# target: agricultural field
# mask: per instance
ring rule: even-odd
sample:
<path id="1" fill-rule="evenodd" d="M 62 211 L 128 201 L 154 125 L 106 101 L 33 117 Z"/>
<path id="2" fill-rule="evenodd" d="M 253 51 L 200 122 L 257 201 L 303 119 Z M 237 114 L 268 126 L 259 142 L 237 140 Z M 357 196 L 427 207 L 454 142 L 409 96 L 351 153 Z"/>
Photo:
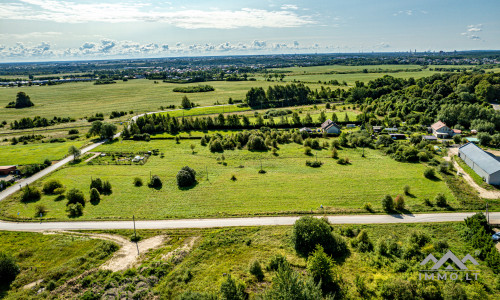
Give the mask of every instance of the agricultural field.
<path id="1" fill-rule="evenodd" d="M 81 220 L 102 219 L 130 219 L 134 214 L 136 218 L 145 219 L 185 218 L 309 213 L 333 213 L 366 212 L 362 206 L 370 202 L 375 211 L 381 211 L 381 199 L 387 194 L 394 196 L 403 193 L 403 187 L 408 184 L 411 188 L 411 194 L 405 198 L 408 210 L 412 212 L 443 209 L 426 207 L 423 203 L 425 198 L 433 200 L 438 193 L 444 193 L 451 207 L 461 208 L 442 179 L 430 180 L 423 177 L 425 166 L 421 164 L 401 163 L 395 161 L 378 150 L 364 149 L 366 158 L 362 158 L 363 149 L 346 148 L 339 150 L 339 157 L 349 157 L 350 165 L 339 165 L 331 157 L 331 150 L 314 150 L 311 156 L 305 156 L 303 146 L 294 143 L 281 145 L 276 156 L 270 152 L 252 152 L 245 150 L 227 150 L 222 153 L 212 153 L 197 140 L 181 140 L 179 144 L 172 140 L 157 140 L 146 142 L 121 140 L 98 147 L 95 151 L 108 153 L 143 153 L 158 148 L 158 156 L 151 156 L 145 165 L 89 165 L 82 163 L 58 170 L 36 184 L 40 186 L 47 180 L 58 179 L 69 189 L 76 188 L 84 191 L 85 197 L 89 199 L 90 178 L 99 177 L 110 182 L 113 188 L 113 194 L 103 197 L 98 205 L 87 203 Z M 3 218 L 18 219 L 17 212 L 21 219 L 32 219 L 35 215 L 35 207 L 41 204 L 47 208 L 46 219 L 67 220 L 66 202 L 55 196 L 44 196 L 37 202 L 21 204 L 18 194 L 0 203 Z M 198 185 L 188 189 L 178 189 L 176 182 L 176 173 L 186 164 L 197 171 Z M 159 175 L 164 184 L 160 190 L 146 187 L 151 175 Z M 310 168 L 305 165 L 306 160 L 317 160 L 325 163 L 319 168 Z M 132 184 L 135 177 L 141 178 L 145 186 L 137 187 Z M 261 167 L 268 173 L 259 174 Z M 190 148 L 191 143 L 195 146 L 194 151 Z M 234 174 L 236 181 L 230 180 Z"/>
<path id="2" fill-rule="evenodd" d="M 1 155 L 0 156 L 0 165 L 17 165 L 38 164 L 42 163 L 45 159 L 54 160 L 59 160 L 65 157 L 68 153 L 69 146 L 73 146 L 80 148 L 89 143 L 88 139 L 81 139 L 83 140 L 68 141 L 60 143 L 59 142 L 53 143 L 29 143 L 25 145 L 21 144 L 13 145 L 4 145 L 0 146 Z"/>
<path id="3" fill-rule="evenodd" d="M 5 299 L 26 299 L 34 296 L 29 296 L 29 289 L 24 289 L 23 286 L 43 279 L 46 286 L 50 281 L 53 284 L 62 284 L 67 280 L 88 270 L 96 267 L 102 264 L 116 248 L 110 242 L 82 237 L 68 236 L 60 234 L 50 234 L 19 232 L 0 232 L 0 248 L 2 252 L 13 257 L 20 268 L 20 273 L 9 288 L 0 283 L 0 298 Z"/>
<path id="4" fill-rule="evenodd" d="M 230 97 L 234 100 L 243 100 L 248 90 L 252 87 L 263 87 L 267 90 L 267 86 L 286 83 L 259 81 L 219 81 L 209 82 L 216 90 L 212 92 L 192 93 L 176 93 L 172 91 L 175 87 L 186 85 L 181 84 L 165 83 L 160 81 L 155 84 L 153 80 L 139 79 L 138 80 L 118 81 L 114 84 L 96 85 L 90 82 L 70 83 L 52 86 L 37 86 L 17 88 L 0 88 L 0 120 L 10 122 L 28 116 L 32 117 L 37 115 L 42 117 L 51 118 L 55 116 L 80 118 L 93 115 L 98 112 L 107 116 L 113 111 L 128 111 L 133 110 L 135 114 L 160 110 L 160 107 L 172 105 L 180 106 L 182 97 L 186 96 L 192 101 L 201 106 L 209 106 L 218 103 L 227 103 Z M 35 106 L 21 110 L 4 108 L 8 103 L 15 100 L 16 95 L 20 90 L 29 95 Z M 319 88 L 321 85 L 313 84 L 310 88 Z"/>

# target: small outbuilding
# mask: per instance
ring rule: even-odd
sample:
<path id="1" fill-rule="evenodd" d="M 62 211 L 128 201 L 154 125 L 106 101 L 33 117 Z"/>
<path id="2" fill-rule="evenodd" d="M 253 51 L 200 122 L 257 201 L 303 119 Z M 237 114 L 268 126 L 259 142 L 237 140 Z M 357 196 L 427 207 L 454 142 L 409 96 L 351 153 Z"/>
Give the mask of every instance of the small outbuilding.
<path id="1" fill-rule="evenodd" d="M 486 183 L 494 185 L 500 185 L 500 163 L 494 155 L 486 152 L 472 142 L 469 142 L 459 148 L 458 155 L 473 171 L 483 179 Z"/>
<path id="2" fill-rule="evenodd" d="M 12 172 L 15 172 L 17 168 L 15 167 L 17 166 L 0 166 L 0 175 L 8 175 Z"/>
<path id="3" fill-rule="evenodd" d="M 430 135 L 424 135 L 423 137 L 422 135 L 422 140 L 431 142 L 436 141 L 438 140 L 436 136 Z"/>
<path id="4" fill-rule="evenodd" d="M 373 132 L 377 133 L 381 132 L 383 128 L 381 127 L 383 126 L 374 126 L 372 127 L 373 131 Z"/>

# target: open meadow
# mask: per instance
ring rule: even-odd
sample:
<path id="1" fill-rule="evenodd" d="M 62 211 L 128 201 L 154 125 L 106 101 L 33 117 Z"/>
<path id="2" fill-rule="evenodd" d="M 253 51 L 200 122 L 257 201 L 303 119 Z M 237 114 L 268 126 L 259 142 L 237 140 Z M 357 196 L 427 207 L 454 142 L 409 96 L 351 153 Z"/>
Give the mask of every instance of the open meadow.
<path id="1" fill-rule="evenodd" d="M 162 106 L 166 107 L 171 105 L 180 106 L 182 97 L 186 96 L 193 102 L 202 106 L 209 106 L 218 103 L 227 103 L 230 97 L 234 100 L 243 100 L 248 90 L 252 87 L 262 87 L 266 90 L 270 85 L 285 84 L 287 82 L 247 81 L 216 81 L 207 83 L 215 88 L 214 92 L 191 93 L 179 93 L 171 91 L 177 86 L 187 86 L 183 84 L 164 83 L 160 81 L 155 84 L 153 80 L 139 79 L 124 82 L 119 80 L 116 84 L 96 85 L 90 82 L 70 83 L 52 86 L 40 86 L 5 88 L 0 88 L 0 122 L 4 120 L 10 122 L 25 117 L 39 116 L 53 119 L 53 116 L 81 118 L 102 112 L 106 117 L 113 111 L 134 111 L 134 114 L 160 110 Z M 20 109 L 4 108 L 8 103 L 15 100 L 16 95 L 20 90 L 29 95 L 35 106 L 28 108 Z M 311 85 L 311 88 L 319 88 L 319 85 Z M 195 86 L 198 84 L 189 84 Z"/>
<path id="2" fill-rule="evenodd" d="M 73 146 L 80 148 L 89 143 L 89 140 L 77 140 L 75 141 L 70 141 L 59 143 L 33 143 L 24 145 L 20 144 L 14 145 L 6 145 L 0 146 L 1 155 L 0 156 L 0 165 L 17 165 L 38 164 L 43 163 L 44 159 L 55 160 L 59 160 L 65 157 L 68 153 L 69 148 Z"/>
<path id="3" fill-rule="evenodd" d="M 109 157 L 103 160 L 104 166 L 95 160 L 93 166 L 82 163 L 60 169 L 36 184 L 40 185 L 50 179 L 59 179 L 68 189 L 75 188 L 82 190 L 88 201 L 90 179 L 98 177 L 110 181 L 113 187 L 113 194 L 103 197 L 97 206 L 87 202 L 82 219 L 129 219 L 133 216 L 142 219 L 185 218 L 309 213 L 312 211 L 322 213 L 365 212 L 363 205 L 370 202 L 376 211 L 381 211 L 381 199 L 387 194 L 394 196 L 402 194 L 405 185 L 411 186 L 411 195 L 406 197 L 407 208 L 411 211 L 430 210 L 423 203 L 424 198 L 433 199 L 439 193 L 443 193 L 452 207 L 460 206 L 443 181 L 426 179 L 423 175 L 425 165 L 396 162 L 378 150 L 365 149 L 365 158 L 361 157 L 363 150 L 347 148 L 339 150 L 339 157 L 348 157 L 352 163 L 348 165 L 339 165 L 331 157 L 331 150 L 313 151 L 312 156 L 304 155 L 303 145 L 293 144 L 281 145 L 276 156 L 269 152 L 251 152 L 247 150 L 227 150 L 222 153 L 212 153 L 197 140 L 183 140 L 178 144 L 172 140 L 156 140 L 148 142 L 126 141 L 121 140 L 98 147 L 95 151 L 109 153 L 138 153 L 158 149 L 161 155 L 150 157 L 145 165 L 113 165 Z M 48 209 L 45 219 L 69 220 L 66 214 L 66 201 L 54 196 L 43 196 L 41 200 L 23 205 L 18 199 L 18 194 L 0 203 L 3 217 L 14 218 L 31 219 L 35 217 L 35 207 L 40 204 Z M 176 182 L 176 174 L 184 166 L 190 166 L 197 171 L 198 185 L 188 189 L 178 189 Z M 159 175 L 164 184 L 159 190 L 147 187 L 150 175 Z M 316 160 L 325 163 L 319 169 L 305 166 L 306 160 Z M 145 186 L 137 187 L 132 184 L 135 177 L 141 178 Z M 267 174 L 258 174 L 261 165 Z M 191 143 L 195 145 L 194 155 L 190 147 Z M 222 164 L 222 155 L 227 165 Z M 234 174 L 236 181 L 230 180 Z"/>

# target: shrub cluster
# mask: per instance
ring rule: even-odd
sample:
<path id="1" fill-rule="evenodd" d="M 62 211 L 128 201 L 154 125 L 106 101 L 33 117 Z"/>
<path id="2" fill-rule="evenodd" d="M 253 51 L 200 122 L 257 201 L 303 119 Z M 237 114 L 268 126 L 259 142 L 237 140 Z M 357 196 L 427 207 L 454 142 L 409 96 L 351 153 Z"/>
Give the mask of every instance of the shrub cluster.
<path id="1" fill-rule="evenodd" d="M 177 183 L 179 188 L 185 187 L 189 187 L 195 184 L 196 182 L 196 171 L 191 168 L 187 166 L 185 166 L 178 172 L 176 177 L 177 179 Z"/>
<path id="2" fill-rule="evenodd" d="M 307 160 L 306 162 L 306 166 L 312 167 L 315 168 L 321 167 L 322 164 L 324 164 L 320 161 L 311 161 Z"/>
<path id="3" fill-rule="evenodd" d="M 112 194 L 112 187 L 109 181 L 104 181 L 99 178 L 95 178 L 97 179 L 91 179 L 90 189 L 91 189 L 95 188 L 99 193 L 104 195 L 108 195 Z"/>

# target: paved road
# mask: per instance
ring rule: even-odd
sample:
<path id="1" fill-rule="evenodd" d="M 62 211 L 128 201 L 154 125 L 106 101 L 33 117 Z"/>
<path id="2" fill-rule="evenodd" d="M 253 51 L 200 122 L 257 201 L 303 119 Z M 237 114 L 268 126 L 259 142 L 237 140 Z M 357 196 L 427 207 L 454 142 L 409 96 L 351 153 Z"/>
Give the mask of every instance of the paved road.
<path id="1" fill-rule="evenodd" d="M 207 219 L 154 220 L 140 221 L 136 221 L 136 229 L 168 229 L 191 228 L 205 228 L 251 226 L 268 226 L 293 225 L 295 221 L 300 217 L 261 217 L 239 218 Z M 357 215 L 327 216 L 331 224 L 383 224 L 406 223 L 441 222 L 463 221 L 467 217 L 471 216 L 475 213 L 438 213 L 434 214 L 396 215 Z M 0 221 L 0 230 L 11 231 L 32 231 L 55 230 L 101 230 L 124 229 L 133 229 L 133 221 L 97 221 L 63 222 L 20 223 Z M 490 223 L 500 223 L 500 212 L 490 213 Z"/>

